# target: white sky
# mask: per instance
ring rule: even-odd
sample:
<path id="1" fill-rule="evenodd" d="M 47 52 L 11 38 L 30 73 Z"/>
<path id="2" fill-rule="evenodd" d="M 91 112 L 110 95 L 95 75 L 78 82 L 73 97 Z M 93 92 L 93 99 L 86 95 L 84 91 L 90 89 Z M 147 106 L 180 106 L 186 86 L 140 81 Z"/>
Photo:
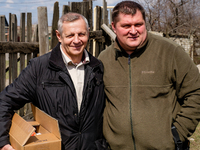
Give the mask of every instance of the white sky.
<path id="1" fill-rule="evenodd" d="M 14 14 L 16 14 L 18 22 L 18 25 L 20 25 L 20 17 L 21 13 L 25 13 L 30 12 L 32 13 L 32 24 L 36 24 L 38 23 L 37 14 L 37 7 L 43 6 L 47 7 L 48 23 L 48 24 L 50 27 L 52 23 L 53 11 L 54 3 L 57 1 L 55 0 L 0 0 L 0 15 L 5 15 L 8 22 L 9 22 L 9 13 Z M 68 2 L 80 2 L 83 0 L 57 0 L 59 2 L 60 16 L 62 11 L 63 5 L 68 5 Z M 107 5 L 110 6 L 114 6 L 114 5 L 123 0 L 107 0 Z M 97 1 L 93 1 L 93 8 L 96 6 L 102 6 L 103 4 L 103 0 L 95 0 Z"/>

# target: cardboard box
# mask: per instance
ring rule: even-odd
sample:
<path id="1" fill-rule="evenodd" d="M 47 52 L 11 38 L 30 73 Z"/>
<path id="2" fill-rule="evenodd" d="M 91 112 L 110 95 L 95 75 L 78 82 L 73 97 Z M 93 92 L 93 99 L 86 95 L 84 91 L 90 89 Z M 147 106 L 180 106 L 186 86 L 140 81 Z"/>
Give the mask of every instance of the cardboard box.
<path id="1" fill-rule="evenodd" d="M 22 117 L 15 113 L 12 120 L 12 125 L 9 132 L 11 145 L 16 149 L 14 150 L 61 150 L 61 138 L 59 128 L 58 121 L 36 107 L 32 107 L 33 115 L 34 117 L 34 121 L 29 122 L 25 121 Z M 33 135 L 36 133 L 40 133 L 42 135 Z"/>

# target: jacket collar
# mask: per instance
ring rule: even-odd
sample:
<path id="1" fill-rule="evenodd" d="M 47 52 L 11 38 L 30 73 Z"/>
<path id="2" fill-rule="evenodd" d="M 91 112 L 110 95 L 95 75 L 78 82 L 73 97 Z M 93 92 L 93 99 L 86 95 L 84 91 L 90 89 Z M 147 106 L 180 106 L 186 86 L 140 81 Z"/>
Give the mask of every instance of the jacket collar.
<path id="1" fill-rule="evenodd" d="M 64 61 L 63 61 L 61 52 L 60 47 L 60 42 L 52 49 L 51 54 L 49 60 L 49 67 L 56 70 L 65 70 L 66 67 L 65 66 Z"/>
<path id="2" fill-rule="evenodd" d="M 61 70 L 65 71 L 66 69 L 65 63 L 64 63 L 61 52 L 60 47 L 60 41 L 56 46 L 51 52 L 51 54 L 49 60 L 49 67 L 55 70 Z M 87 51 L 89 58 L 90 62 L 85 65 L 88 65 L 93 68 L 99 65 L 100 63 L 100 61 L 99 61 L 94 57 Z"/>

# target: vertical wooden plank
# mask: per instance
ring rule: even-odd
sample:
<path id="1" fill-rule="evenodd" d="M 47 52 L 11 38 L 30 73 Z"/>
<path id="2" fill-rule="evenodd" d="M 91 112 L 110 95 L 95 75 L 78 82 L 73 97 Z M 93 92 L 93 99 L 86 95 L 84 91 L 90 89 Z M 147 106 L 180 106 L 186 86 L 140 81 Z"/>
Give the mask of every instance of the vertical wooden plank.
<path id="1" fill-rule="evenodd" d="M 36 24 L 34 28 L 33 37 L 33 42 L 39 42 L 38 29 L 38 24 Z"/>
<path id="2" fill-rule="evenodd" d="M 88 17 L 87 20 L 88 18 L 88 22 L 90 29 L 90 31 L 93 31 L 93 2 L 94 1 L 90 0 L 89 1 L 88 7 L 89 6 L 88 13 Z M 89 39 L 87 49 L 92 55 L 93 53 L 93 40 Z"/>
<path id="3" fill-rule="evenodd" d="M 9 41 L 12 41 L 12 34 L 11 36 L 12 32 L 11 33 L 12 30 L 12 25 L 11 18 L 12 20 L 12 15 L 13 14 L 9 13 Z"/>
<path id="4" fill-rule="evenodd" d="M 111 8 L 109 12 L 110 18 L 110 25 L 112 22 L 112 12 Z"/>
<path id="5" fill-rule="evenodd" d="M 21 42 L 25 42 L 25 13 L 21 13 L 20 24 L 20 40 Z M 25 53 L 21 52 L 23 53 L 20 53 L 20 73 L 25 67 Z"/>
<path id="6" fill-rule="evenodd" d="M 108 15 L 107 4 L 106 0 L 103 0 L 103 23 L 107 25 L 107 27 L 109 23 L 107 22 L 109 22 L 108 19 Z M 104 32 L 106 31 L 103 31 L 103 35 L 106 40 L 104 40 L 106 41 L 102 43 L 100 52 L 99 53 L 109 45 L 111 44 L 111 38 L 108 36 L 109 35 Z"/>
<path id="7" fill-rule="evenodd" d="M 67 5 L 63 5 L 62 15 L 66 14 L 66 13 L 70 12 L 70 7 Z"/>
<path id="8" fill-rule="evenodd" d="M 54 9 L 52 23 L 51 38 L 51 49 L 52 49 L 58 44 L 58 40 L 56 35 L 56 31 L 58 27 L 57 23 L 58 25 L 59 15 L 59 5 L 58 7 L 59 3 L 57 2 L 55 2 L 54 5 Z"/>
<path id="9" fill-rule="evenodd" d="M 38 24 L 36 25 L 35 26 L 33 40 L 34 42 L 38 42 L 39 41 L 38 32 Z M 33 53 L 33 58 L 37 57 L 38 53 L 36 52 Z M 29 60 L 27 57 L 27 65 Z"/>
<path id="10" fill-rule="evenodd" d="M 25 13 L 21 13 L 20 24 L 20 40 L 21 42 L 25 42 Z"/>
<path id="11" fill-rule="evenodd" d="M 27 66 L 29 62 L 32 57 L 31 55 L 27 55 Z"/>
<path id="12" fill-rule="evenodd" d="M 32 35 L 32 13 L 28 12 L 30 13 L 27 13 L 27 42 L 31 42 L 32 40 L 31 41 Z"/>
<path id="13" fill-rule="evenodd" d="M 6 16 L 2 15 L 0 17 L 0 30 L 1 28 L 0 33 L 0 41 L 5 41 L 5 17 Z"/>
<path id="14" fill-rule="evenodd" d="M 17 57 L 17 53 L 13 53 L 13 62 L 12 67 L 13 65 L 12 72 L 12 81 L 13 81 L 17 78 L 18 74 L 18 70 Z M 17 18 L 15 14 L 13 14 L 12 16 L 12 20 L 13 28 L 12 26 L 13 32 L 13 42 L 17 42 Z"/>
<path id="15" fill-rule="evenodd" d="M 32 33 L 32 13 L 27 13 L 27 42 L 31 42 L 32 40 L 31 41 Z M 23 108 L 22 107 L 20 111 L 21 115 L 26 116 L 27 116 L 32 112 L 31 107 L 29 102 L 28 104 L 26 104 Z M 28 61 L 31 59 L 32 53 L 27 53 L 27 57 L 26 59 L 28 65 Z M 24 63 L 25 65 L 25 60 Z"/>
<path id="16" fill-rule="evenodd" d="M 71 7 L 70 7 L 72 12 L 80 13 L 81 15 L 81 3 L 79 2 L 73 2 L 71 3 Z"/>
<path id="17" fill-rule="evenodd" d="M 32 13 L 27 13 L 27 42 L 31 42 L 32 40 L 31 41 L 32 35 Z M 27 64 L 28 62 L 32 57 L 32 53 L 27 53 L 27 60 L 26 58 Z"/>
<path id="18" fill-rule="evenodd" d="M 25 13 L 21 13 L 20 24 L 20 40 L 21 42 L 25 42 L 25 16 L 26 18 Z M 25 67 L 25 53 L 21 52 L 20 55 L 20 73 Z M 24 116 L 24 108 L 25 107 L 21 108 L 18 112 L 20 116 Z"/>
<path id="19" fill-rule="evenodd" d="M 89 5 L 88 13 L 88 17 L 87 17 L 90 29 L 90 31 L 93 31 L 93 2 L 94 1 L 90 0 L 89 1 L 88 7 Z"/>
<path id="20" fill-rule="evenodd" d="M 89 10 L 89 2 L 81 2 L 81 7 L 80 8 L 81 10 L 80 10 L 80 14 L 82 14 L 86 19 L 89 20 L 89 14 L 88 14 L 88 10 Z M 88 21 L 88 22 L 90 22 Z"/>
<path id="21" fill-rule="evenodd" d="M 0 54 L 0 93 L 5 87 L 6 76 L 5 67 L 6 62 L 5 58 L 5 54 Z"/>
<path id="22" fill-rule="evenodd" d="M 5 87 L 5 83 L 6 79 L 5 72 L 6 74 L 5 69 L 5 64 L 6 62 L 5 57 L 5 53 L 0 53 L 0 93 Z M 0 16 L 0 41 L 5 41 L 5 16 Z"/>
<path id="23" fill-rule="evenodd" d="M 13 57 L 12 53 L 9 53 L 9 84 L 13 83 L 12 82 L 12 65 Z"/>
<path id="24" fill-rule="evenodd" d="M 100 6 L 96 6 L 96 25 L 95 29 L 98 30 L 100 30 L 102 18 L 102 14 L 101 7 Z M 95 41 L 95 55 L 93 56 L 97 57 L 99 55 L 101 44 L 97 41 Z"/>
<path id="25" fill-rule="evenodd" d="M 32 39 L 32 13 L 28 12 L 30 13 L 27 13 L 27 42 L 31 42 L 32 41 L 31 37 Z M 31 53 L 27 53 L 27 57 L 31 58 L 32 54 Z"/>
<path id="26" fill-rule="evenodd" d="M 10 42 L 13 41 L 13 31 L 12 33 L 13 29 L 12 16 L 11 12 L 10 14 L 9 12 L 9 40 Z M 13 58 L 13 54 L 11 53 L 9 53 L 9 84 L 13 83 L 12 82 L 12 66 L 13 62 L 12 64 Z"/>
<path id="27" fill-rule="evenodd" d="M 32 13 L 27 13 L 27 42 L 31 42 L 32 40 L 31 41 L 32 35 Z M 28 63 L 28 62 L 32 57 L 33 54 L 32 53 L 28 53 L 27 56 L 27 65 Z"/>
<path id="28" fill-rule="evenodd" d="M 18 41 L 17 28 L 17 18 L 16 14 L 13 14 L 13 18 L 14 26 L 14 40 L 12 41 L 16 42 L 20 42 Z"/>
<path id="29" fill-rule="evenodd" d="M 103 24 L 104 22 L 107 26 L 108 24 L 108 17 L 107 4 L 106 0 L 103 0 Z"/>
<path id="30" fill-rule="evenodd" d="M 40 53 L 39 51 L 40 56 L 48 52 L 49 48 L 49 39 L 48 28 L 47 13 L 47 7 L 39 7 L 37 8 L 38 12 L 38 23 L 39 39 L 39 47 Z"/>

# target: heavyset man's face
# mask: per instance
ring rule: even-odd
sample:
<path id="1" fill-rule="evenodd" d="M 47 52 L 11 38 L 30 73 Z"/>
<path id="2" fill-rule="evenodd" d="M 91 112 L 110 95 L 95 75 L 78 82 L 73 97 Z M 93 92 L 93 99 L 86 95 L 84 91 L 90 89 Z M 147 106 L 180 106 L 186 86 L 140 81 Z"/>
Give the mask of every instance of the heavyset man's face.
<path id="1" fill-rule="evenodd" d="M 117 36 L 119 43 L 125 51 L 129 54 L 130 54 L 139 46 L 143 44 L 147 36 L 147 32 L 145 22 L 145 20 L 144 20 L 141 12 L 137 10 L 136 14 L 134 15 L 124 14 L 120 13 L 118 17 L 118 21 L 119 20 L 116 24 L 112 23 L 112 27 Z"/>

